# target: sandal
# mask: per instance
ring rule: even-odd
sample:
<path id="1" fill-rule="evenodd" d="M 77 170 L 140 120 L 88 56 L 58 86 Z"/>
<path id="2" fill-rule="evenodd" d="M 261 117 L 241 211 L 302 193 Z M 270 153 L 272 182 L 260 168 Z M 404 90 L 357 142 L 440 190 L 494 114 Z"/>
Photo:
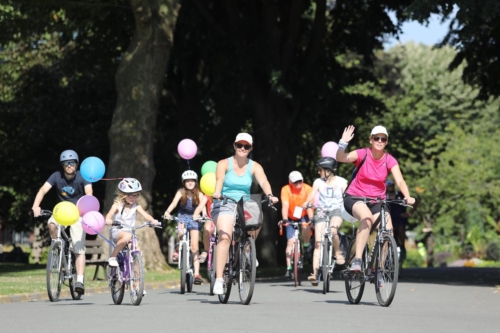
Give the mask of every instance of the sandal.
<path id="1" fill-rule="evenodd" d="M 200 275 L 196 275 L 194 278 L 194 284 L 197 285 L 201 285 L 202 281 L 201 277 Z"/>
<path id="2" fill-rule="evenodd" d="M 206 261 L 208 253 L 206 252 L 208 251 L 202 251 L 202 252 L 198 257 L 199 264 L 200 263 L 204 263 Z"/>
<path id="3" fill-rule="evenodd" d="M 336 258 L 336 263 L 339 265 L 344 265 L 345 263 L 345 259 L 343 255 L 342 256 L 342 252 L 338 251 L 340 252 L 337 252 L 335 256 Z"/>
<path id="4" fill-rule="evenodd" d="M 318 282 L 315 275 L 313 274 L 312 274 L 308 277 L 308 281 L 311 282 L 312 285 L 314 286 L 318 286 Z"/>

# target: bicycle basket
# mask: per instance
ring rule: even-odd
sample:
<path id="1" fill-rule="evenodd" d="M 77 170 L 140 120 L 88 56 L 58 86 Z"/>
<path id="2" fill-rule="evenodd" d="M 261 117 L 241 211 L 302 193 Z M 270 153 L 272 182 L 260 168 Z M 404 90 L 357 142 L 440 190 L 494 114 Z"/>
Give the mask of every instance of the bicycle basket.
<path id="1" fill-rule="evenodd" d="M 247 231 L 255 230 L 261 227 L 263 223 L 263 215 L 260 207 L 259 202 L 250 198 L 246 200 L 243 199 L 238 202 L 238 210 L 239 216 L 244 217 L 244 226 Z"/>

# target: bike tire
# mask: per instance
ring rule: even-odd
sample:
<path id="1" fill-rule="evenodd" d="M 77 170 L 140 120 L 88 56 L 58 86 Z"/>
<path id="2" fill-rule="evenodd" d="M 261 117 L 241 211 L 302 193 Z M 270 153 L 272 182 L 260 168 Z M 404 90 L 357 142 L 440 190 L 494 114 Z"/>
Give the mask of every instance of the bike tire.
<path id="1" fill-rule="evenodd" d="M 216 246 L 215 243 L 212 247 L 211 252 L 211 264 L 209 261 L 210 267 L 208 268 L 208 272 L 210 280 L 210 294 L 211 296 L 214 295 L 213 291 L 215 283 L 216 277 L 215 273 L 216 269 L 216 254 L 215 256 L 216 250 Z"/>
<path id="2" fill-rule="evenodd" d="M 192 292 L 194 281 L 194 275 L 193 271 L 194 271 L 193 259 L 193 255 L 194 254 L 190 253 L 188 264 L 188 268 L 187 272 L 186 281 L 187 285 L 186 286 L 187 292 L 190 293 Z"/>
<path id="3" fill-rule="evenodd" d="M 144 291 L 144 269 L 142 255 L 137 252 L 132 255 L 132 259 L 130 276 L 131 278 L 129 283 L 131 300 L 132 304 L 138 306 L 141 302 L 143 297 Z"/>
<path id="4" fill-rule="evenodd" d="M 375 268 L 376 266 L 375 283 L 375 287 L 377 299 L 381 306 L 386 307 L 392 303 L 396 292 L 398 279 L 398 266 L 399 266 L 396 242 L 392 235 L 388 234 L 382 235 L 382 240 L 376 253 Z M 379 282 L 379 279 L 383 280 L 382 287 Z"/>
<path id="5" fill-rule="evenodd" d="M 187 265 L 187 251 L 186 246 L 182 245 L 182 248 L 180 252 L 180 258 L 179 258 L 181 266 L 181 270 L 180 275 L 181 275 L 180 286 L 180 294 L 184 294 L 185 292 L 186 283 Z"/>
<path id="6" fill-rule="evenodd" d="M 243 247 L 240 247 L 239 253 L 240 253 L 239 267 L 238 278 L 239 292 L 240 300 L 243 305 L 248 305 L 252 298 L 255 284 L 256 274 L 256 251 L 254 238 L 248 237 Z"/>
<path id="7" fill-rule="evenodd" d="M 346 262 L 346 267 L 344 275 L 345 285 L 347 297 L 351 304 L 359 304 L 364 292 L 365 284 L 364 274 L 358 273 L 353 273 L 349 272 L 349 268 L 351 263 L 355 256 L 356 246 L 356 240 L 357 239 L 353 238 L 350 243 L 347 250 L 347 254 L 345 258 Z M 365 247 L 365 251 L 363 251 L 362 264 L 362 269 L 363 271 L 366 264 L 366 251 L 367 247 Z"/>
<path id="8" fill-rule="evenodd" d="M 119 305 L 122 303 L 124 295 L 125 287 L 125 283 L 122 282 L 123 278 L 120 270 L 119 267 L 111 267 L 110 270 L 109 277 L 109 281 L 110 291 L 113 302 L 115 305 Z"/>
<path id="9" fill-rule="evenodd" d="M 48 296 L 51 302 L 55 302 L 59 300 L 61 288 L 62 281 L 63 277 L 61 273 L 62 271 L 62 262 L 60 262 L 61 254 L 61 243 L 57 242 L 52 242 L 48 254 L 46 269 L 46 283 Z"/>
<path id="10" fill-rule="evenodd" d="M 224 284 L 224 293 L 218 296 L 220 303 L 225 304 L 227 303 L 230 295 L 232 286 L 233 278 L 233 271 L 232 267 L 234 258 L 233 248 L 234 247 L 230 245 L 229 250 L 229 260 L 225 267 L 223 274 Z"/>
<path id="11" fill-rule="evenodd" d="M 322 244 L 322 265 L 321 270 L 322 268 L 323 289 L 323 294 L 325 294 L 330 291 L 329 290 L 329 280 L 330 282 L 329 273 L 329 249 L 328 238 L 325 237 L 324 241 Z"/>
<path id="12" fill-rule="evenodd" d="M 74 253 L 71 257 L 71 276 L 68 282 L 70 290 L 70 294 L 71 294 L 73 300 L 80 300 L 82 295 L 75 290 L 75 285 L 77 276 L 76 267 L 76 259 Z"/>
<path id="13" fill-rule="evenodd" d="M 295 239 L 293 246 L 292 258 L 293 260 L 293 267 L 294 281 L 295 287 L 296 287 L 301 284 L 301 273 L 299 267 L 300 254 L 298 250 L 299 248 L 299 241 Z"/>

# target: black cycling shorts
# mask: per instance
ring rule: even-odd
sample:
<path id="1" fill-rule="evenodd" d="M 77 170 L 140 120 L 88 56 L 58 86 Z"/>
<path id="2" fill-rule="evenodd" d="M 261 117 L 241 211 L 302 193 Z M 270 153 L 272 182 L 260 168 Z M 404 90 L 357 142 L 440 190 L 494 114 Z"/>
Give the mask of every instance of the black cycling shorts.
<path id="1" fill-rule="evenodd" d="M 351 215 L 353 216 L 353 214 L 352 209 L 355 203 L 362 200 L 358 199 L 354 199 L 350 194 L 346 194 L 344 198 L 344 207 L 347 212 Z M 381 209 L 381 203 L 367 203 L 366 205 L 370 210 L 373 215 L 377 213 L 380 213 Z"/>

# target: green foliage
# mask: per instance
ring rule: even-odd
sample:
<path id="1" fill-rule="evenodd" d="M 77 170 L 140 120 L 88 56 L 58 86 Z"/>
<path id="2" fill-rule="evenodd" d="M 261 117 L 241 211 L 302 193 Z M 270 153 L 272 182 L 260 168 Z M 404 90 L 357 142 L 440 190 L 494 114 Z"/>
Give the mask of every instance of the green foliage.
<path id="1" fill-rule="evenodd" d="M 403 263 L 403 268 L 420 268 L 424 267 L 424 260 L 420 254 L 417 249 L 407 249 L 407 255 Z"/>

